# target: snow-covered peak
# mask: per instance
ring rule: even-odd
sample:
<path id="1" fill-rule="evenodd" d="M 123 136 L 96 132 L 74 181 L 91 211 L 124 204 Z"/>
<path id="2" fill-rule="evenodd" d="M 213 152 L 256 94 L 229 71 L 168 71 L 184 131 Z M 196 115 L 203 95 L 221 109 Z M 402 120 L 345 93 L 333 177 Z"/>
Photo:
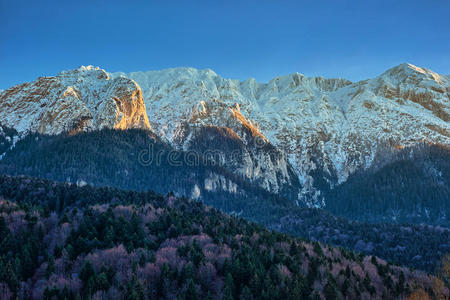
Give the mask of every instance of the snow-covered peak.
<path id="1" fill-rule="evenodd" d="M 59 78 L 67 84 L 77 83 L 83 81 L 92 81 L 89 83 L 95 83 L 95 81 L 99 80 L 99 83 L 105 83 L 104 80 L 109 80 L 111 75 L 103 69 L 89 65 L 90 66 L 81 66 L 77 69 L 71 70 L 65 70 L 59 73 L 57 76 Z"/>
<path id="2" fill-rule="evenodd" d="M 444 75 L 440 75 L 426 68 L 422 68 L 409 63 L 404 63 L 389 69 L 380 76 L 381 78 L 388 79 L 397 83 L 406 83 L 417 84 L 423 81 L 433 81 L 439 84 L 444 84 L 448 83 L 448 78 Z"/>
<path id="3" fill-rule="evenodd" d="M 218 76 L 215 72 L 210 69 L 205 69 L 201 70 L 189 67 L 180 67 L 176 68 L 173 68 L 161 70 L 144 71 L 132 72 L 128 74 L 122 72 L 112 73 L 113 78 L 120 76 L 134 78 L 144 78 L 147 80 L 153 80 L 157 82 L 163 82 L 176 80 L 179 81 L 185 81 L 208 80 L 214 80 L 214 78 Z"/>
<path id="4" fill-rule="evenodd" d="M 104 127 L 125 129 L 131 127 L 150 128 L 141 91 L 136 82 L 127 78 L 118 78 L 111 80 L 109 75 L 105 70 L 91 66 L 83 66 L 78 69 L 63 71 L 54 77 L 41 77 L 34 81 L 12 87 L 0 94 L 0 123 L 6 126 L 14 128 L 19 132 L 36 131 L 43 133 L 59 133 L 63 131 L 100 129 Z"/>
<path id="5" fill-rule="evenodd" d="M 85 71 L 100 70 L 104 71 L 104 70 L 97 66 L 89 65 L 85 66 L 83 65 L 81 66 L 77 69 L 75 70 L 81 72 Z"/>

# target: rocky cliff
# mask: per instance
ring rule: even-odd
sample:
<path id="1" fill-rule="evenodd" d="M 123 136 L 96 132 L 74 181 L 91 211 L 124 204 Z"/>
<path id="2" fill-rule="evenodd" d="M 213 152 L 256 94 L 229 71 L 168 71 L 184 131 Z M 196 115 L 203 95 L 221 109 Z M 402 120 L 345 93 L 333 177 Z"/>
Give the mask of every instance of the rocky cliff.
<path id="1" fill-rule="evenodd" d="M 149 128 L 149 124 L 141 90 L 134 80 L 126 78 L 119 78 L 111 79 L 109 74 L 101 69 L 90 66 L 84 67 L 75 70 L 64 71 L 54 77 L 41 77 L 32 82 L 14 86 L 0 93 L 0 123 L 6 126 L 14 128 L 20 133 L 31 131 L 40 133 L 55 134 L 67 131 L 91 130 L 105 128 Z"/>

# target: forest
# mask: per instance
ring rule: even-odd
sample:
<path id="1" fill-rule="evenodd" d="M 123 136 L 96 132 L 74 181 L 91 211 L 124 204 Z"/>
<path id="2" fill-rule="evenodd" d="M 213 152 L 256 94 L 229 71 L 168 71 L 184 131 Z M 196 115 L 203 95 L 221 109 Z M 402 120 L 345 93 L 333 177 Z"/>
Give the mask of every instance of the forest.
<path id="1" fill-rule="evenodd" d="M 368 177 L 367 182 L 375 175 L 381 179 L 396 172 L 390 165 L 412 165 L 420 171 L 419 166 L 437 166 L 448 173 L 448 151 L 438 147 L 424 147 L 417 149 L 412 156 L 404 150 L 399 157 L 361 175 L 351 177 L 349 182 L 335 188 L 337 197 L 332 204 L 327 201 L 327 207 L 332 213 L 319 209 L 312 209 L 298 206 L 288 199 L 267 192 L 247 182 L 217 165 L 207 164 L 174 166 L 167 161 L 167 156 L 173 149 L 150 132 L 142 130 L 103 130 L 74 135 L 63 134 L 54 136 L 31 134 L 16 143 L 14 148 L 8 151 L 0 162 L 0 174 L 27 175 L 59 181 L 77 183 L 81 179 L 89 184 L 97 186 L 110 186 L 128 190 L 145 191 L 150 189 L 163 194 L 173 192 L 177 195 L 190 195 L 193 184 L 198 184 L 202 194 L 201 200 L 206 204 L 260 224 L 268 228 L 310 240 L 333 245 L 369 255 L 375 255 L 396 264 L 435 273 L 443 256 L 450 251 L 449 228 L 435 224 L 436 218 L 407 219 L 401 220 L 382 219 L 386 214 L 386 208 L 376 202 L 371 193 L 381 198 L 391 193 L 372 190 L 369 194 L 362 178 Z M 408 196 L 409 190 L 420 189 L 423 185 L 413 183 L 421 180 L 435 182 L 433 192 L 442 196 L 434 203 L 425 203 L 430 209 L 430 216 L 449 209 L 447 203 L 449 198 L 448 183 L 438 190 L 436 177 L 420 176 L 401 168 L 402 175 L 382 180 L 385 184 L 389 181 Z M 238 183 L 239 193 L 233 193 L 226 190 L 209 191 L 202 188 L 204 180 L 213 172 Z M 163 153 L 159 161 L 153 160 L 151 164 L 141 165 L 137 158 L 140 149 L 148 149 L 150 144 L 156 153 Z M 406 209 L 414 204 L 415 198 L 410 198 L 400 196 L 384 202 L 386 207 L 403 205 Z M 5 129 L 9 141 L 13 140 L 14 131 Z M 380 216 L 377 220 L 364 218 L 373 210 L 373 216 Z M 365 194 L 369 202 L 355 194 L 358 190 Z M 384 185 L 378 185 L 379 191 L 389 191 Z M 441 180 L 448 180 L 449 176 L 445 173 Z M 382 170 L 394 170 L 387 175 Z M 354 182 L 359 182 L 359 188 L 355 188 Z"/>
<path id="2" fill-rule="evenodd" d="M 13 148 L 6 152 L 0 162 L 0 174 L 19 175 L 26 175 L 63 182 L 73 182 L 82 181 L 97 186 L 111 186 L 123 189 L 140 191 L 151 190 L 162 193 L 173 192 L 178 195 L 190 196 L 194 185 L 198 186 L 202 193 L 207 192 L 204 188 L 204 181 L 212 175 L 220 176 L 236 184 L 241 198 L 250 197 L 266 196 L 276 197 L 278 202 L 285 202 L 286 199 L 268 192 L 252 184 L 206 157 L 202 157 L 200 152 L 197 163 L 190 163 L 186 157 L 188 153 L 173 148 L 150 131 L 137 129 L 121 130 L 104 129 L 99 131 L 95 131 L 73 135 L 66 133 L 55 135 L 28 134 L 17 142 Z M 221 194 L 230 194 L 227 190 L 222 189 L 217 193 L 210 193 L 207 197 L 221 197 Z"/>
<path id="3" fill-rule="evenodd" d="M 257 224 L 235 216 L 230 216 L 197 201 L 149 192 L 126 191 L 108 187 L 98 188 L 25 177 L 1 176 L 0 227 L 0 299 L 102 299 L 106 297 L 116 299 L 367 299 L 398 299 L 410 296 L 414 299 L 438 299 L 448 297 L 449 292 L 442 280 L 422 272 L 396 266 L 374 256 L 365 256 L 346 250 L 304 240 L 268 230 Z"/>
<path id="4" fill-rule="evenodd" d="M 326 202 L 326 209 L 333 213 L 351 219 L 379 223 L 409 223 L 418 224 L 423 223 L 450 227 L 450 162 L 450 150 L 447 146 L 423 144 L 403 149 L 398 153 L 382 158 L 379 163 L 375 162 L 371 168 L 351 175 L 347 181 L 333 189 L 325 196 Z"/>

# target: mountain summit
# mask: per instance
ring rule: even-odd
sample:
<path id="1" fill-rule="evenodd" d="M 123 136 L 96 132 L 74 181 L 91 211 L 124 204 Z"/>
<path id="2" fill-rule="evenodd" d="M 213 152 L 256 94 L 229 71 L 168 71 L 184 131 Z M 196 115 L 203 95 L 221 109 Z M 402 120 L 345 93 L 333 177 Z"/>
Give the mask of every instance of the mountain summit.
<path id="1" fill-rule="evenodd" d="M 14 128 L 21 133 L 26 131 L 55 134 L 65 131 L 76 130 L 85 130 L 100 129 L 105 127 L 122 129 L 129 128 L 150 128 L 141 90 L 134 80 L 121 77 L 112 79 L 106 71 L 97 67 L 89 66 L 83 66 L 75 70 L 64 71 L 54 77 L 40 77 L 35 81 L 15 86 L 0 93 L 0 124 Z"/>

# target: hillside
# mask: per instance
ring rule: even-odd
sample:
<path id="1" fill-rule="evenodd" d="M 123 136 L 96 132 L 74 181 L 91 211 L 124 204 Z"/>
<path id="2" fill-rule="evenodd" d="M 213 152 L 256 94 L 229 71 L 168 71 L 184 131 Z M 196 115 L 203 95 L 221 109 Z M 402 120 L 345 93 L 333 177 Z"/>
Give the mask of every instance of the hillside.
<path id="1" fill-rule="evenodd" d="M 150 192 L 130 192 L 107 188 L 78 187 L 74 185 L 53 183 L 49 181 L 1 176 L 0 187 L 2 191 L 0 226 L 0 277 L 2 298 L 15 295 L 21 298 L 42 298 L 75 299 L 76 295 L 98 298 L 154 299 L 171 299 L 179 297 L 183 299 L 231 298 L 250 299 L 298 299 L 306 297 L 332 299 L 356 298 L 375 299 L 397 299 L 412 295 L 428 295 L 434 297 L 448 297 L 448 291 L 439 279 L 391 265 L 377 258 L 360 256 L 354 253 L 296 239 L 268 230 L 239 218 L 229 216 L 199 203 L 172 196 L 163 196 Z"/>
<path id="2" fill-rule="evenodd" d="M 269 193 L 257 183 L 252 182 L 242 175 L 233 173 L 223 162 L 226 158 L 220 155 L 235 155 L 237 159 L 246 159 L 245 155 L 252 153 L 247 146 L 239 140 L 235 140 L 233 135 L 222 135 L 220 129 L 211 128 L 213 135 L 209 134 L 208 139 L 214 138 L 215 143 L 224 146 L 228 144 L 233 147 L 232 153 L 220 152 L 209 152 L 205 149 L 194 152 L 190 151 L 176 150 L 150 131 L 140 129 L 118 130 L 106 129 L 77 134 L 64 133 L 57 135 L 30 134 L 17 139 L 13 148 L 7 141 L 12 139 L 5 136 L 5 148 L 8 149 L 0 161 L 0 173 L 15 175 L 27 175 L 51 179 L 57 181 L 87 183 L 99 186 L 110 186 L 138 191 L 151 189 L 163 193 L 174 192 L 178 195 L 182 195 L 196 199 L 233 197 L 243 199 L 256 199 L 260 196 L 269 195 L 281 202 L 285 201 L 280 195 Z M 279 178 L 280 194 L 294 194 L 299 185 L 293 176 L 294 182 L 284 181 Z M 257 153 L 275 162 L 280 161 L 281 153 L 258 148 Z M 12 131 L 5 127 L 5 132 Z"/>
<path id="3" fill-rule="evenodd" d="M 409 148 L 405 148 L 393 155 L 377 159 L 378 163 L 371 168 L 354 174 L 345 182 L 329 192 L 326 197 L 326 209 L 335 214 L 356 220 L 375 222 L 404 223 L 420 223 L 437 224 L 449 227 L 450 205 L 450 149 L 446 146 L 424 144 Z"/>
<path id="4" fill-rule="evenodd" d="M 301 208 L 288 199 L 270 193 L 228 172 L 218 164 L 201 159 L 193 164 L 183 158 L 187 152 L 175 150 L 148 131 L 138 130 L 117 131 L 104 129 L 104 130 L 72 135 L 64 134 L 51 136 L 35 134 L 24 137 L 9 150 L 0 162 L 0 172 L 12 175 L 26 175 L 82 185 L 109 186 L 123 189 L 139 191 L 153 190 L 165 194 L 170 192 L 191 197 L 231 214 L 237 215 L 281 232 L 342 247 L 370 255 L 376 255 L 390 262 L 434 273 L 443 255 L 450 251 L 450 243 L 448 229 L 435 226 L 436 224 L 448 224 L 447 219 L 415 218 L 407 220 L 420 222 L 426 221 L 434 226 L 425 226 L 414 224 L 390 224 L 378 225 L 361 222 L 352 222 L 353 214 L 349 219 L 337 218 L 322 210 Z M 205 128 L 201 139 L 196 140 L 195 149 L 202 154 L 208 148 L 201 141 L 213 141 L 214 149 L 224 151 L 218 153 L 234 153 L 234 159 L 229 161 L 239 161 L 242 148 L 241 141 L 228 133 L 217 135 L 218 128 Z M 138 160 L 139 154 L 142 149 L 149 152 L 149 146 L 154 152 L 152 163 L 144 164 Z M 402 208 L 406 211 L 413 211 L 415 204 L 406 198 Z M 426 189 L 427 182 L 416 178 L 415 187 Z M 170 153 L 176 153 L 181 166 L 169 160 Z M 371 210 L 368 206 L 365 211 L 360 211 L 361 216 L 370 214 Z M 428 157 L 426 151 L 421 151 L 423 157 Z M 445 204 L 447 198 L 443 197 L 440 201 Z M 12 141 L 15 135 L 10 132 Z M 347 201 L 343 196 L 340 201 Z M 216 160 L 220 158 L 208 157 Z"/>

